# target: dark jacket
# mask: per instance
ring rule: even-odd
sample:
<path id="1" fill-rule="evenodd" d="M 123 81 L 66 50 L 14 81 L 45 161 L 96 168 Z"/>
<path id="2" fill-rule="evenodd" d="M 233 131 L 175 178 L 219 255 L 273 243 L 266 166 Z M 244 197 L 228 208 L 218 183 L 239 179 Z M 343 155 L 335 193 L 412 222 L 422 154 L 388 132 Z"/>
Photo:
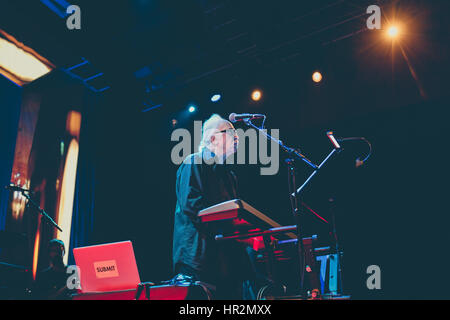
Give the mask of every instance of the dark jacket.
<path id="1" fill-rule="evenodd" d="M 213 237 L 204 226 L 201 225 L 197 215 L 199 211 L 210 206 L 229 200 L 237 198 L 236 185 L 236 178 L 231 170 L 229 165 L 223 164 L 211 164 L 214 155 L 206 148 L 202 153 L 196 153 L 188 156 L 180 166 L 177 172 L 176 190 L 177 200 L 174 225 L 173 250 L 173 262 L 175 270 L 178 263 L 185 264 L 197 271 L 202 272 L 211 267 L 217 258 L 217 245 Z"/>
<path id="2" fill-rule="evenodd" d="M 62 268 L 58 269 L 50 267 L 38 273 L 36 279 L 35 286 L 33 292 L 36 299 L 63 300 L 69 300 L 71 295 L 77 291 L 75 290 L 69 290 L 67 287 L 67 281 L 70 275 L 67 271 L 67 267 L 65 266 Z"/>

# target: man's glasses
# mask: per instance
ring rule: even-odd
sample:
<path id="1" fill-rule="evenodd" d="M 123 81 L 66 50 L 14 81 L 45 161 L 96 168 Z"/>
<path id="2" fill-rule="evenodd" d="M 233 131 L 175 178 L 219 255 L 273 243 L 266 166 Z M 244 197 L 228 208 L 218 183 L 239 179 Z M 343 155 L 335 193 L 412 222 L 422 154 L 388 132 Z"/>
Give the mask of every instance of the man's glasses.
<path id="1" fill-rule="evenodd" d="M 236 129 L 230 128 L 228 129 L 223 130 L 216 132 L 219 133 L 226 133 L 234 136 L 238 134 L 237 133 Z"/>

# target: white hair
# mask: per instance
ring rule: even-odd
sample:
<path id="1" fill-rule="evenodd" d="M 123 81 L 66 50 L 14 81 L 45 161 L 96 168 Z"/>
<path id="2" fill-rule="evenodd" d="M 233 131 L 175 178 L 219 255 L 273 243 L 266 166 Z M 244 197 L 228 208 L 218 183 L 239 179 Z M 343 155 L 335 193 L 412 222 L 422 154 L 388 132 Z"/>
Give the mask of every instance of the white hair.
<path id="1" fill-rule="evenodd" d="M 202 138 L 200 142 L 198 150 L 200 152 L 211 143 L 211 137 L 215 132 L 216 129 L 223 123 L 228 123 L 228 121 L 223 118 L 219 115 L 217 114 L 213 114 L 209 119 L 204 122 L 202 130 Z"/>

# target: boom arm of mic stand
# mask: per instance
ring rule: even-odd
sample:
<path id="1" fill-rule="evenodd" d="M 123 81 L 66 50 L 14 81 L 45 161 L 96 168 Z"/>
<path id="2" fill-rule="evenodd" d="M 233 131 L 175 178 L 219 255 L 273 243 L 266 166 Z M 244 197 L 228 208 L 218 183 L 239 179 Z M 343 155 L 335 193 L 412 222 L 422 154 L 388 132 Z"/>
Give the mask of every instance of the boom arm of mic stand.
<path id="1" fill-rule="evenodd" d="M 63 232 L 63 231 L 53 219 L 31 199 L 31 197 L 23 191 L 22 190 L 22 194 L 28 201 L 28 203 L 32 205 L 41 215 L 45 220 L 60 231 Z"/>
<path id="2" fill-rule="evenodd" d="M 316 165 L 305 156 L 298 151 L 285 145 L 284 145 L 282 141 L 273 137 L 266 132 L 261 128 L 258 127 L 251 122 L 251 119 L 247 119 L 243 121 L 248 125 L 256 129 L 268 138 L 268 139 L 273 141 L 278 144 L 281 148 L 283 150 L 289 154 L 294 155 L 306 163 L 315 170 L 319 169 Z"/>
<path id="3" fill-rule="evenodd" d="M 303 185 L 298 188 L 295 193 L 292 193 L 292 197 L 293 196 L 296 194 L 300 194 L 306 186 L 310 181 L 325 164 L 334 154 L 338 153 L 343 149 L 338 149 L 334 148 L 329 154 L 321 163 L 312 173 L 306 180 L 303 184 Z"/>

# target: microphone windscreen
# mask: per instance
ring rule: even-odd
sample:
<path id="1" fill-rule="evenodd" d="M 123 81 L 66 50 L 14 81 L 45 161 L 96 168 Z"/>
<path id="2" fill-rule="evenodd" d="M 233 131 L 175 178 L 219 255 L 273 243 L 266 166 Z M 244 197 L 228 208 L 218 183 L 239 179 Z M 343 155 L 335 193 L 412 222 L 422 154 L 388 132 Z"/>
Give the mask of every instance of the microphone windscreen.
<path id="1" fill-rule="evenodd" d="M 236 113 L 231 113 L 229 116 L 229 121 L 233 123 L 237 121 L 235 119 Z"/>
<path id="2" fill-rule="evenodd" d="M 355 163 L 356 168 L 360 167 L 365 163 L 359 159 L 361 158 L 357 158 L 356 161 L 356 165 Z"/>

